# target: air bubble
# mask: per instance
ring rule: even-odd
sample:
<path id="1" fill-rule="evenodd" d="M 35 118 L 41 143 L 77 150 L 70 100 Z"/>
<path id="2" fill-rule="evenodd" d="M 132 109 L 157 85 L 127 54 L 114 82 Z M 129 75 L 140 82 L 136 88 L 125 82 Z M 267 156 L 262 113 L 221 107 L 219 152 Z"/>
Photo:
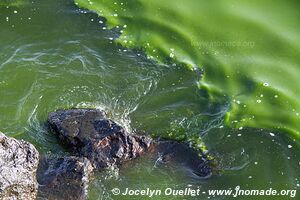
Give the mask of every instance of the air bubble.
<path id="1" fill-rule="evenodd" d="M 264 85 L 262 86 L 268 87 L 269 85 L 270 84 L 266 82 L 262 84 Z"/>

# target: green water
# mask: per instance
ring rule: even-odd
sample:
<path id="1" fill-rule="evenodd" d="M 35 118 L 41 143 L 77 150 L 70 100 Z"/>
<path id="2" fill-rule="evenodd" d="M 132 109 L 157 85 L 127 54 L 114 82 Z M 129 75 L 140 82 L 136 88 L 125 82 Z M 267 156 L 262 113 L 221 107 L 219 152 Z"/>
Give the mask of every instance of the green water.
<path id="1" fill-rule="evenodd" d="M 283 0 L 256 0 L 252 1 L 236 0 L 223 1 L 215 0 L 189 0 L 185 1 L 177 0 L 140 0 L 136 1 L 124 0 L 109 1 L 101 0 L 74 0 L 81 6 L 95 11 L 108 19 L 108 24 L 112 27 L 118 25 L 123 28 L 123 33 L 118 40 L 123 46 L 143 48 L 149 57 L 164 62 L 171 59 L 188 65 L 192 68 L 200 68 L 204 70 L 204 74 L 200 82 L 200 87 L 209 93 L 212 99 L 220 98 L 224 94 L 231 99 L 231 108 L 227 114 L 227 124 L 234 127 L 247 126 L 281 130 L 299 136 L 300 126 L 299 82 L 300 66 L 299 68 L 300 22 L 299 1 L 294 0 L 287 2 Z M 273 113 L 280 113 L 278 116 Z"/>
<path id="2" fill-rule="evenodd" d="M 27 3 L 25 1 L 21 0 L 4 0 L 0 1 L 0 7 L 13 6 L 20 6 L 25 4 L 23 3 Z"/>
<path id="3" fill-rule="evenodd" d="M 8 7 L 0 5 L 0 130 L 8 135 L 27 140 L 35 144 L 41 153 L 65 154 L 64 150 L 58 145 L 55 137 L 47 132 L 45 121 L 48 113 L 60 108 L 83 107 L 95 107 L 105 109 L 112 118 L 131 131 L 143 132 L 158 136 L 188 140 L 202 137 L 209 151 L 218 162 L 219 173 L 207 180 L 200 180 L 191 174 L 188 169 L 180 165 L 163 166 L 158 164 L 158 155 L 149 156 L 127 164 L 119 169 L 112 169 L 99 173 L 91 185 L 88 199 L 142 199 L 138 197 L 113 196 L 110 190 L 117 187 L 124 191 L 125 187 L 160 189 L 171 187 L 183 188 L 188 185 L 199 187 L 204 191 L 208 189 L 225 189 L 239 187 L 246 189 L 298 189 L 300 161 L 299 147 L 296 138 L 284 133 L 297 133 L 297 72 L 297 38 L 295 34 L 297 30 L 297 18 L 288 18 L 299 14 L 295 11 L 297 2 L 285 3 L 280 12 L 264 12 L 254 9 L 257 4 L 251 3 L 253 10 L 242 9 L 242 3 L 235 5 L 215 2 L 203 3 L 202 12 L 195 7 L 195 14 L 202 15 L 198 25 L 191 20 L 192 13 L 175 17 L 173 5 L 167 8 L 171 11 L 163 13 L 173 16 L 172 21 L 164 21 L 161 12 L 157 12 L 157 18 L 161 18 L 163 22 L 152 21 L 155 28 L 149 26 L 149 35 L 143 33 L 143 24 L 126 22 L 128 31 L 133 24 L 132 29 L 138 30 L 161 55 L 160 61 L 165 56 L 169 45 L 174 45 L 175 57 L 178 61 L 192 61 L 204 69 L 205 73 L 200 84 L 201 72 L 200 68 L 192 69 L 169 60 L 160 64 L 146 57 L 155 55 L 148 51 L 127 49 L 110 40 L 119 36 L 119 31 L 115 29 L 110 30 L 106 27 L 104 18 L 100 18 L 94 13 L 79 9 L 72 0 L 39 0 Z M 255 42 L 243 47 L 228 48 L 228 46 L 212 47 L 205 49 L 191 48 L 182 35 L 189 37 L 189 33 L 197 34 L 183 28 L 179 22 L 185 23 L 188 27 L 199 26 L 203 32 L 203 41 L 230 41 L 236 38 L 242 41 Z M 129 1 L 127 7 L 133 9 L 135 20 L 149 18 L 158 1 L 147 4 Z M 272 27 L 265 27 L 264 22 L 268 23 L 270 13 L 283 19 L 275 21 Z M 127 31 L 120 38 L 131 34 L 134 47 L 139 46 L 135 38 L 135 32 Z M 235 120 L 236 127 L 247 126 L 256 128 L 231 129 L 227 125 Z M 171 36 L 167 30 L 178 33 L 170 42 L 164 41 L 164 37 Z M 171 26 L 177 23 L 182 30 L 163 28 L 167 23 Z M 276 1 L 269 10 L 280 9 L 275 5 L 281 5 L 283 1 Z M 255 115 L 254 120 L 241 120 L 245 117 Z M 186 199 L 207 199 L 207 194 L 197 198 L 193 197 Z M 166 10 L 167 4 L 162 1 L 161 8 Z M 123 22 L 123 18 L 118 18 L 113 24 Z M 171 199 L 173 198 L 161 196 L 154 199 Z M 232 199 L 224 196 L 211 199 Z M 271 199 L 290 199 L 279 196 Z M 230 119 L 224 122 L 225 114 Z M 262 102 L 257 104 L 258 95 Z M 178 5 L 183 10 L 187 8 L 182 5 Z M 238 108 L 246 103 L 246 108 Z M 270 128 L 270 131 L 257 128 Z M 185 199 L 182 196 L 173 199 Z M 252 197 L 238 199 L 254 199 Z M 113 1 L 107 4 L 113 6 Z"/>

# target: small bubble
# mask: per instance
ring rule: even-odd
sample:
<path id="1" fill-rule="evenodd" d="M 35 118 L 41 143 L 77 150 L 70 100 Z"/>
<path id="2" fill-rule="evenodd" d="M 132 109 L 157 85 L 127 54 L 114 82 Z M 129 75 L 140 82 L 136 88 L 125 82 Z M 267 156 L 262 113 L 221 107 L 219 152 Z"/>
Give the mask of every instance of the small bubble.
<path id="1" fill-rule="evenodd" d="M 292 147 L 292 145 L 288 145 L 288 148 L 291 149 Z"/>
<path id="2" fill-rule="evenodd" d="M 258 98 L 257 103 L 261 103 L 261 100 L 259 99 Z"/>
<path id="3" fill-rule="evenodd" d="M 269 85 L 270 84 L 266 82 L 262 84 L 264 85 L 262 86 L 268 87 Z"/>
<path id="4" fill-rule="evenodd" d="M 275 135 L 275 134 L 271 132 L 270 134 L 269 132 L 270 136 L 274 137 Z"/>

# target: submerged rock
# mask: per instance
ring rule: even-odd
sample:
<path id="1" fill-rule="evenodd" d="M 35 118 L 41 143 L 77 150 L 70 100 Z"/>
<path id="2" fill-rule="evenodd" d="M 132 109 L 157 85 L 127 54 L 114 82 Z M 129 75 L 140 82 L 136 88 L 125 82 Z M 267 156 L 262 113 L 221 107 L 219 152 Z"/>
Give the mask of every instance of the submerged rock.
<path id="1" fill-rule="evenodd" d="M 70 110 L 61 110 L 51 113 L 48 118 L 48 122 L 53 131 L 57 134 L 61 142 L 62 142 L 71 148 L 76 155 L 87 157 L 91 162 L 94 168 L 99 169 L 121 164 L 121 163 L 138 157 L 149 149 L 152 143 L 150 138 L 143 136 L 130 135 L 126 130 L 113 121 L 107 118 L 105 112 L 95 109 L 72 109 Z"/>
<path id="2" fill-rule="evenodd" d="M 22 200 L 25 199 L 31 200 L 36 198 L 38 185 L 36 178 L 36 171 L 38 166 L 39 158 L 39 154 L 35 147 L 29 143 L 22 140 L 18 140 L 6 136 L 0 132 L 0 200 L 13 200 L 18 199 Z"/>
<path id="3" fill-rule="evenodd" d="M 82 200 L 86 198 L 87 193 L 87 189 L 90 177 L 93 169 L 88 159 L 71 156 L 67 157 L 61 158 L 42 158 L 39 165 L 38 174 L 39 190 L 38 195 L 38 199 L 57 200 L 63 199 L 64 200 Z"/>
<path id="4" fill-rule="evenodd" d="M 144 136 L 139 136 L 130 134 L 123 128 L 111 120 L 107 118 L 105 112 L 97 109 L 72 109 L 70 110 L 61 110 L 49 114 L 48 122 L 52 130 L 57 134 L 60 141 L 72 149 L 74 154 L 77 155 L 87 157 L 91 162 L 94 168 L 99 169 L 115 165 L 118 165 L 124 162 L 138 157 L 146 152 L 155 153 L 160 156 L 162 163 L 166 164 L 173 162 L 182 165 L 199 177 L 208 177 L 212 174 L 212 169 L 206 156 L 200 153 L 200 154 L 184 144 L 172 141 L 156 141 Z"/>
<path id="5" fill-rule="evenodd" d="M 212 173 L 212 167 L 210 166 L 210 162 L 208 158 L 201 152 L 197 152 L 189 147 L 188 145 L 174 141 L 161 141 L 156 143 L 156 148 L 153 149 L 158 153 L 159 157 L 159 161 L 164 164 L 174 163 L 177 164 L 181 165 L 186 169 L 187 169 L 193 174 L 197 176 L 197 177 L 206 178 L 210 177 Z"/>

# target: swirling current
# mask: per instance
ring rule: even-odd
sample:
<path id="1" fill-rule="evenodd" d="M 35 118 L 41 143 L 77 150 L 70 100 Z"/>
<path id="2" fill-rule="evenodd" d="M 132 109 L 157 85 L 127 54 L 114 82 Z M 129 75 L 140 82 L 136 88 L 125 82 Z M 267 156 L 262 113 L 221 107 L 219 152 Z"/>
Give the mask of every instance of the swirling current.
<path id="1" fill-rule="evenodd" d="M 65 150 L 58 144 L 56 138 L 47 130 L 45 123 L 48 113 L 61 108 L 84 107 L 93 107 L 106 110 L 111 117 L 130 131 L 141 132 L 159 137 L 190 141 L 200 145 L 204 142 L 209 153 L 217 160 L 219 173 L 208 180 L 200 180 L 183 165 L 173 165 L 166 167 L 159 164 L 159 155 L 149 156 L 128 164 L 119 169 L 111 169 L 99 173 L 89 189 L 89 199 L 135 199 L 131 197 L 113 196 L 110 192 L 116 185 L 122 189 L 126 187 L 159 188 L 171 187 L 180 188 L 191 186 L 199 187 L 204 191 L 208 189 L 226 189 L 238 186 L 247 189 L 266 189 L 270 188 L 299 189 L 299 177 L 300 157 L 298 143 L 295 138 L 278 130 L 270 130 L 240 126 L 235 129 L 226 126 L 224 121 L 233 99 L 223 98 L 219 101 L 212 99 L 209 92 L 199 89 L 199 81 L 203 74 L 200 68 L 192 70 L 176 62 L 158 62 L 150 58 L 147 51 L 125 47 L 113 41 L 121 35 L 118 27 L 110 29 L 107 25 L 105 19 L 92 12 L 79 8 L 70 0 L 40 0 L 6 6 L 0 5 L 0 130 L 8 135 L 24 139 L 33 143 L 42 154 L 66 154 Z M 170 197 L 161 196 L 156 199 L 170 199 Z M 231 199 L 223 196 L 213 199 Z M 250 196 L 239 199 L 252 199 Z M 259 56 L 253 59 L 261 61 Z M 210 65 L 216 62 L 212 59 Z"/>

